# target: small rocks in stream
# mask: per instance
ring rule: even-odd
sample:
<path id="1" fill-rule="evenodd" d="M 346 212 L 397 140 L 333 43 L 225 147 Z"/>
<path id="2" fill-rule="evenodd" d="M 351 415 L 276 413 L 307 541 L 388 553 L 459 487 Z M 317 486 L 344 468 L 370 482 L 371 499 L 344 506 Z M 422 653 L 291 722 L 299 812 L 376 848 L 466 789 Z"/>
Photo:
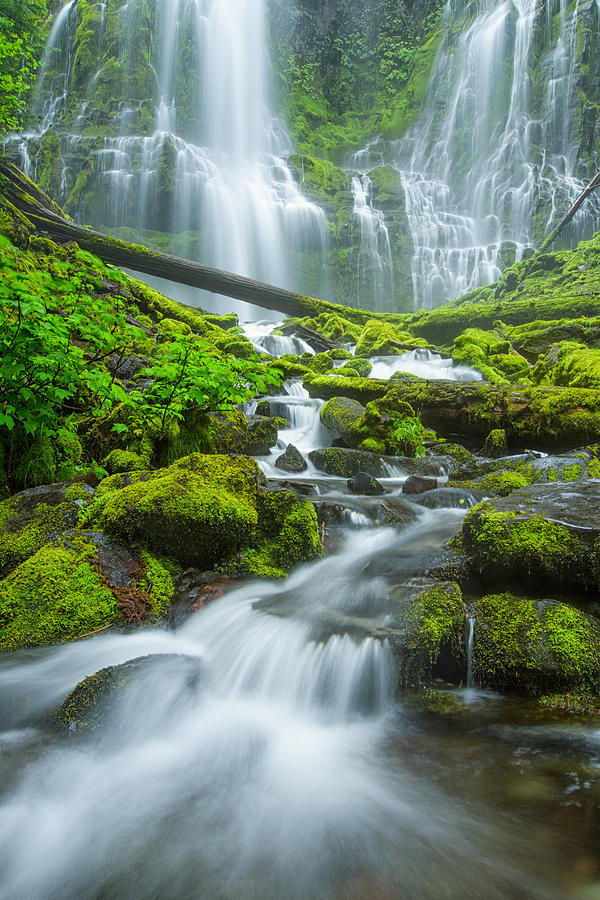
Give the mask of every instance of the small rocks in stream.
<path id="1" fill-rule="evenodd" d="M 293 444 L 289 444 L 284 453 L 278 457 L 274 464 L 276 468 L 289 472 L 301 472 L 307 470 L 307 463 L 301 453 Z"/>
<path id="2" fill-rule="evenodd" d="M 403 493 L 416 495 L 417 494 L 421 494 L 434 489 L 438 486 L 436 478 L 417 475 L 412 475 L 407 478 L 402 489 Z"/>
<path id="3" fill-rule="evenodd" d="M 348 489 L 354 494 L 360 494 L 370 496 L 380 495 L 384 493 L 384 488 L 374 477 L 365 472 L 360 471 L 354 476 L 347 480 Z"/>

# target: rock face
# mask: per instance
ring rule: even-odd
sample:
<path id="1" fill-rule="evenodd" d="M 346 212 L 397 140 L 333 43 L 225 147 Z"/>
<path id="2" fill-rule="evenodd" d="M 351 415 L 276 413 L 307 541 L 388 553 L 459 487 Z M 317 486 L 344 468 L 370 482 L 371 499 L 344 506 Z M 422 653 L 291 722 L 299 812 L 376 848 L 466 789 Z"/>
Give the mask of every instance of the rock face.
<path id="1" fill-rule="evenodd" d="M 572 591 L 597 593 L 600 586 L 599 544 L 600 528 L 600 481 L 532 485 L 513 492 L 507 497 L 482 503 L 468 513 L 463 526 L 463 543 L 473 575 L 478 577 L 484 586 L 514 585 L 538 593 L 543 589 L 562 596 Z"/>
<path id="2" fill-rule="evenodd" d="M 306 461 L 300 452 L 293 444 L 289 444 L 284 453 L 279 456 L 275 462 L 275 466 L 283 471 L 292 472 L 300 472 L 304 471 L 308 468 Z"/>

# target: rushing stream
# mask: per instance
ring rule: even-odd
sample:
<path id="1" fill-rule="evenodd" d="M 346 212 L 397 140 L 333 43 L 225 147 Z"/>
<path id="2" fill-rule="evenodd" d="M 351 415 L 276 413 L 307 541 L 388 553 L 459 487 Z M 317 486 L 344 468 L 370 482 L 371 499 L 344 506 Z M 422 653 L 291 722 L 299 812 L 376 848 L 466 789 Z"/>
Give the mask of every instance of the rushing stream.
<path id="1" fill-rule="evenodd" d="M 538 718 L 527 706 L 470 688 L 453 694 L 464 699 L 464 715 L 446 721 L 396 696 L 395 663 L 388 645 L 367 633 L 389 615 L 389 587 L 409 584 L 461 524 L 463 510 L 414 507 L 412 521 L 399 528 L 374 524 L 373 498 L 350 496 L 344 481 L 323 476 L 312 467 L 300 477 L 319 502 L 346 506 L 349 514 L 338 528 L 335 553 L 298 569 L 284 582 L 251 582 L 233 590 L 173 628 L 107 633 L 67 645 L 26 650 L 0 658 L 0 897 L 4 900 L 192 898 L 278 900 L 392 900 L 450 898 L 584 898 L 578 889 L 597 878 L 598 801 L 600 797 L 600 732 Z M 152 654 L 155 658 L 124 688 L 105 728 L 90 735 L 57 736 L 48 729 L 49 715 L 78 681 L 101 668 Z M 330 436 L 319 422 L 320 401 L 307 400 L 299 383 L 290 381 L 276 402 L 290 421 L 277 452 L 292 440 L 304 452 L 330 444 Z M 384 480 L 386 502 L 413 506 L 400 492 L 406 474 L 398 470 Z M 247 331 L 255 342 L 267 340 L 270 326 L 253 323 Z M 415 360 L 439 378 L 443 360 Z M 269 476 L 276 474 L 272 456 L 259 461 Z"/>

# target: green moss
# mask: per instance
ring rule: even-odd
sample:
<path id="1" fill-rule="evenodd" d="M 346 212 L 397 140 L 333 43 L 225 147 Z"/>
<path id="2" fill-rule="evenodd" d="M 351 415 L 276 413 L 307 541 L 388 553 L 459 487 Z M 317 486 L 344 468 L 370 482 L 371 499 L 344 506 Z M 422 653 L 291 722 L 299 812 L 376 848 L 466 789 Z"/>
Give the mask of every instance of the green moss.
<path id="1" fill-rule="evenodd" d="M 185 322 L 170 318 L 163 318 L 158 324 L 158 333 L 164 337 L 168 338 L 174 335 L 183 335 L 190 334 L 192 330 L 189 324 Z"/>
<path id="2" fill-rule="evenodd" d="M 149 460 L 143 458 L 137 453 L 127 450 L 113 449 L 103 461 L 104 466 L 111 475 L 121 472 L 129 472 L 146 468 Z"/>
<path id="3" fill-rule="evenodd" d="M 90 561 L 94 549 L 82 552 L 55 547 L 45 546 L 24 562 L 11 574 L 0 583 L 0 647 L 4 650 L 62 640 L 79 636 L 102 627 L 111 622 L 117 613 L 115 598 L 109 589 L 103 584 L 100 576 Z"/>
<path id="4" fill-rule="evenodd" d="M 72 501 L 54 505 L 39 503 L 31 513 L 24 515 L 20 511 L 14 500 L 7 500 L 0 504 L 0 577 L 4 577 L 21 563 L 32 556 L 47 543 L 67 528 L 75 526 L 77 520 L 77 508 Z M 86 499 L 89 500 L 89 494 L 85 494 Z"/>
<path id="5" fill-rule="evenodd" d="M 249 459 L 193 454 L 170 467 L 151 473 L 146 481 L 138 481 L 111 493 L 104 505 L 100 517 L 101 526 L 108 532 L 127 539 L 141 542 L 149 547 L 173 556 L 184 566 L 194 565 L 203 568 L 212 566 L 227 554 L 250 543 L 252 531 L 257 522 L 257 514 L 253 502 L 257 487 L 258 469 Z"/>
<path id="6" fill-rule="evenodd" d="M 356 344 L 355 355 L 361 357 L 369 357 L 381 355 L 401 355 L 406 352 L 417 347 L 428 347 L 427 341 L 414 337 L 409 331 L 400 329 L 379 319 L 372 318 L 366 323 L 359 336 Z"/>
<path id="7" fill-rule="evenodd" d="M 141 585 L 138 581 L 138 586 L 143 587 L 148 594 L 151 602 L 150 612 L 153 617 L 161 617 L 166 614 L 173 598 L 174 590 L 173 575 L 178 571 L 171 561 L 154 555 L 143 548 L 140 553 L 145 569 L 145 584 Z"/>
<path id="8" fill-rule="evenodd" d="M 370 375 L 372 368 L 372 364 L 368 359 L 360 357 L 354 357 L 352 360 L 336 370 L 338 373 L 351 372 L 353 375 L 361 377 L 367 377 Z"/>
<path id="9" fill-rule="evenodd" d="M 479 574 L 485 584 L 501 583 L 529 585 L 534 591 L 548 585 L 556 590 L 587 589 L 592 586 L 594 576 L 590 569 L 590 553 L 585 544 L 564 526 L 536 515 L 523 519 L 513 512 L 498 510 L 484 502 L 468 512 L 463 525 L 463 544 L 472 569 Z"/>
<path id="10" fill-rule="evenodd" d="M 461 654 L 465 609 L 461 591 L 458 585 L 452 581 L 436 585 L 409 602 L 403 605 L 397 616 L 402 629 L 398 647 L 400 677 L 403 685 L 415 683 L 431 676 L 441 652 L 448 647 L 455 654 Z"/>
<path id="11" fill-rule="evenodd" d="M 499 458 L 508 455 L 508 442 L 505 429 L 492 429 L 486 438 L 481 452 L 486 456 L 493 458 Z"/>
<path id="12" fill-rule="evenodd" d="M 505 688 L 517 688 L 536 694 L 543 690 L 574 685 L 592 687 L 597 690 L 600 673 L 600 631 L 598 625 L 578 610 L 566 604 L 546 601 L 542 603 L 504 593 L 483 596 L 478 602 L 478 615 L 475 628 L 473 651 L 474 675 L 480 683 Z"/>
<path id="13" fill-rule="evenodd" d="M 507 470 L 494 472 L 473 483 L 473 486 L 482 491 L 504 497 L 515 491 L 533 482 L 523 473 L 516 471 Z"/>

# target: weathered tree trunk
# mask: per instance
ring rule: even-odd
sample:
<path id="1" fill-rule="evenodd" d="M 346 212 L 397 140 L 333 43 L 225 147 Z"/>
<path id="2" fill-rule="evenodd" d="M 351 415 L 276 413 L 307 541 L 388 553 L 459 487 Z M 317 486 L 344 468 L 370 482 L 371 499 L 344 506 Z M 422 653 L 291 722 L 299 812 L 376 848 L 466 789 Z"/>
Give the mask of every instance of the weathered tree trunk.
<path id="1" fill-rule="evenodd" d="M 542 253 L 546 251 L 554 240 L 556 239 L 563 229 L 571 220 L 586 199 L 600 184 L 600 171 L 598 171 L 594 177 L 572 204 L 568 211 L 561 221 L 541 245 L 538 252 Z"/>
<path id="2" fill-rule="evenodd" d="M 15 166 L 0 158 L 0 187 L 2 195 L 20 212 L 28 218 L 38 231 L 61 243 L 75 241 L 81 248 L 98 256 L 105 262 L 233 298 L 294 317 L 313 316 L 323 312 L 344 314 L 345 308 L 288 291 L 284 289 L 168 254 L 116 239 L 80 225 L 66 218 L 58 206 Z M 368 311 L 352 310 L 364 320 L 375 315 Z"/>

